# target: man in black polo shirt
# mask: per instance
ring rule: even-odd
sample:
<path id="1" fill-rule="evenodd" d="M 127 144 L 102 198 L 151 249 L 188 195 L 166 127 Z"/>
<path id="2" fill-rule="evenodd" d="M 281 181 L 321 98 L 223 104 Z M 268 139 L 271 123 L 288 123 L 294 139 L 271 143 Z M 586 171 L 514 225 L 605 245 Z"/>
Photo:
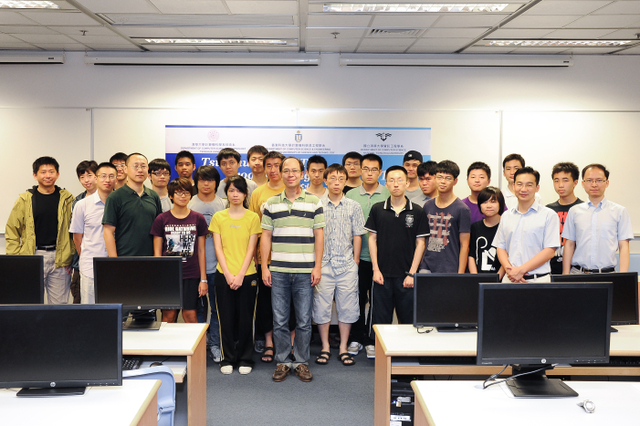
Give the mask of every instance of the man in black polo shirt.
<path id="1" fill-rule="evenodd" d="M 401 166 L 393 166 L 386 170 L 386 186 L 391 194 L 388 199 L 373 206 L 364 228 L 369 232 L 369 249 L 373 268 L 372 307 L 372 324 L 391 324 L 395 307 L 399 323 L 412 323 L 414 274 L 417 270 L 425 248 L 425 237 L 429 235 L 429 228 L 422 208 L 405 198 L 405 191 L 408 186 L 408 172 Z"/>
<path id="2" fill-rule="evenodd" d="M 126 165 L 128 180 L 124 186 L 111 193 L 106 200 L 103 221 L 105 244 L 109 257 L 126 256 L 153 256 L 153 240 L 150 230 L 155 219 L 162 211 L 160 200 L 156 192 L 143 185 L 148 176 L 148 162 L 146 157 L 138 152 L 127 156 Z"/>

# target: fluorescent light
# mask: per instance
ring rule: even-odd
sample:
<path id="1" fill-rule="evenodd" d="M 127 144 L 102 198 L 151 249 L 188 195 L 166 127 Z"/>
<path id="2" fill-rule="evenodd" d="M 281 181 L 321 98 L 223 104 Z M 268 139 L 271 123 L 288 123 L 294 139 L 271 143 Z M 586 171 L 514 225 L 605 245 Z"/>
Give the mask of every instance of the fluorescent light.
<path id="1" fill-rule="evenodd" d="M 5 8 L 28 9 L 59 9 L 60 6 L 50 1 L 20 1 L 0 0 L 0 8 Z"/>
<path id="2" fill-rule="evenodd" d="M 181 53 L 148 52 L 140 53 L 92 52 L 85 55 L 85 63 L 89 65 L 159 66 L 271 66 L 275 65 L 286 66 L 320 66 L 320 54 L 294 53 L 231 53 L 227 52 L 215 53 L 203 52 Z"/>
<path id="3" fill-rule="evenodd" d="M 340 66 L 398 66 L 429 67 L 478 67 L 482 68 L 489 67 L 569 67 L 573 65 L 573 61 L 570 56 L 562 55 L 502 55 L 480 54 L 341 54 L 339 60 Z"/>
<path id="4" fill-rule="evenodd" d="M 17 52 L 5 51 L 0 54 L 0 64 L 63 64 L 65 61 L 65 56 L 63 52 Z"/>
<path id="5" fill-rule="evenodd" d="M 474 13 L 513 12 L 522 6 L 522 4 L 494 3 L 391 3 L 387 4 L 375 3 L 325 3 L 323 6 L 323 12 L 334 13 Z"/>
<path id="6" fill-rule="evenodd" d="M 229 39 L 207 38 L 193 38 L 189 39 L 185 38 L 142 38 L 142 44 L 163 44 L 186 45 L 239 45 L 244 46 L 248 45 L 263 46 L 265 45 L 270 46 L 297 46 L 297 40 L 271 39 Z M 138 37 L 133 39 L 140 40 Z"/>
<path id="7" fill-rule="evenodd" d="M 529 39 L 527 40 L 488 40 L 485 46 L 500 47 L 618 47 L 638 42 L 635 40 L 573 40 L 535 39 Z"/>

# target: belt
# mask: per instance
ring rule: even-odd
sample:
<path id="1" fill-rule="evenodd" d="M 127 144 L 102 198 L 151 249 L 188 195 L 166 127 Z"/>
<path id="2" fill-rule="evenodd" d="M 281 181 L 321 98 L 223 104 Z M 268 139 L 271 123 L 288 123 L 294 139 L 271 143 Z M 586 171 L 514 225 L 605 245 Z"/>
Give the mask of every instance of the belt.
<path id="1" fill-rule="evenodd" d="M 614 272 L 616 268 L 612 267 L 595 269 L 587 269 L 582 267 L 578 265 L 572 265 L 572 268 L 575 268 L 581 272 L 586 273 L 607 273 Z"/>
<path id="2" fill-rule="evenodd" d="M 38 246 L 37 245 L 36 250 L 49 251 L 54 251 L 56 250 L 56 246 L 54 245 L 50 245 L 48 246 Z"/>
<path id="3" fill-rule="evenodd" d="M 548 273 L 543 273 L 541 274 L 526 274 L 522 277 L 526 280 L 534 279 L 539 278 L 550 274 Z"/>

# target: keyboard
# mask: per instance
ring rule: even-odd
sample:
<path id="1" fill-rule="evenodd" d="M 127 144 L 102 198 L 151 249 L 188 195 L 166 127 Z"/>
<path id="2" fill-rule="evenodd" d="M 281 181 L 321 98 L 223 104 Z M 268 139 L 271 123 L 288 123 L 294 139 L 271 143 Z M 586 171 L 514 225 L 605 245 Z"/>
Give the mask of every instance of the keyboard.
<path id="1" fill-rule="evenodd" d="M 138 357 L 123 357 L 122 360 L 122 370 L 132 370 L 139 369 L 142 362 L 142 359 Z"/>

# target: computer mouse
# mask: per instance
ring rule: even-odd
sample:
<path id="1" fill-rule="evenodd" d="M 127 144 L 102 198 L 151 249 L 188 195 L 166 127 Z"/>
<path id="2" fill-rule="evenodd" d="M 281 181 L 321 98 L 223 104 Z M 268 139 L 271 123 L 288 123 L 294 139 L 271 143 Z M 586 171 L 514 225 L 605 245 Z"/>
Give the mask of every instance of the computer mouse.
<path id="1" fill-rule="evenodd" d="M 153 361 L 150 365 L 150 367 L 158 366 L 162 366 L 163 364 L 162 362 L 158 361 L 154 362 Z"/>

